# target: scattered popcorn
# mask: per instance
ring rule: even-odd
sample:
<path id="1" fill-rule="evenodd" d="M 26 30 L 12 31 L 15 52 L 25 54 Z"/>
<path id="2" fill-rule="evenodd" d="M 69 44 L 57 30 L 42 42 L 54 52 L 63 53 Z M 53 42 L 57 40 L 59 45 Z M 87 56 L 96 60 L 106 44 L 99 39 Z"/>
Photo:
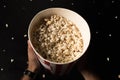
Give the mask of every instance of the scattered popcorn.
<path id="1" fill-rule="evenodd" d="M 11 59 L 11 63 L 14 62 L 14 59 Z"/>
<path id="2" fill-rule="evenodd" d="M 115 1 L 112 1 L 113 4 Z"/>
<path id="3" fill-rule="evenodd" d="M 1 68 L 0 70 L 3 71 L 5 69 Z"/>
<path id="4" fill-rule="evenodd" d="M 12 40 L 14 40 L 14 37 L 11 37 Z"/>
<path id="5" fill-rule="evenodd" d="M 98 34 L 98 31 L 96 31 L 96 34 Z"/>
<path id="6" fill-rule="evenodd" d="M 45 78 L 45 74 L 43 74 L 42 77 Z"/>
<path id="7" fill-rule="evenodd" d="M 25 34 L 24 37 L 27 37 L 27 34 Z"/>
<path id="8" fill-rule="evenodd" d="M 74 3 L 71 3 L 71 5 L 74 5 Z"/>
<path id="9" fill-rule="evenodd" d="M 117 17 L 119 16 L 115 16 L 115 19 L 119 18 Z"/>
<path id="10" fill-rule="evenodd" d="M 5 48 L 4 50 L 3 48 L 2 52 L 6 52 Z"/>
<path id="11" fill-rule="evenodd" d="M 5 8 L 6 8 L 6 5 L 2 6 Z"/>
<path id="12" fill-rule="evenodd" d="M 5 24 L 6 28 L 8 28 L 8 24 Z"/>
<path id="13" fill-rule="evenodd" d="M 109 34 L 109 38 L 110 37 L 113 35 Z"/>
<path id="14" fill-rule="evenodd" d="M 107 61 L 109 61 L 109 57 L 107 57 Z"/>
<path id="15" fill-rule="evenodd" d="M 118 76 L 119 80 L 120 78 L 120 73 Z"/>

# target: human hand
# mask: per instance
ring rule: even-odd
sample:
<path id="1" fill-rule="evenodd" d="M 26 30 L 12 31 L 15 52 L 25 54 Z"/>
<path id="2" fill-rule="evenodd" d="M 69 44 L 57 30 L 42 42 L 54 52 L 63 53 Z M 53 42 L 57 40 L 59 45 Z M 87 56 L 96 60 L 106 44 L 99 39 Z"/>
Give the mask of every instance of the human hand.
<path id="1" fill-rule="evenodd" d="M 29 39 L 28 42 L 28 68 L 27 69 L 33 72 L 37 72 L 40 68 L 41 66 L 36 54 L 35 53 L 30 44 Z"/>

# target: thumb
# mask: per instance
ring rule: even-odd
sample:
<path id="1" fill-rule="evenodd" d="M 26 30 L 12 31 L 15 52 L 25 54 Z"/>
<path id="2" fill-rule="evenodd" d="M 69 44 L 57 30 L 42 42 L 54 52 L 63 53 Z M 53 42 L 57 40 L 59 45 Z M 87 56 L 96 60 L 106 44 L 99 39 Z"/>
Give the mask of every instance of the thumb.
<path id="1" fill-rule="evenodd" d="M 31 46 L 29 39 L 28 42 L 28 60 L 34 60 L 32 59 L 36 58 L 36 56 L 32 47 Z"/>

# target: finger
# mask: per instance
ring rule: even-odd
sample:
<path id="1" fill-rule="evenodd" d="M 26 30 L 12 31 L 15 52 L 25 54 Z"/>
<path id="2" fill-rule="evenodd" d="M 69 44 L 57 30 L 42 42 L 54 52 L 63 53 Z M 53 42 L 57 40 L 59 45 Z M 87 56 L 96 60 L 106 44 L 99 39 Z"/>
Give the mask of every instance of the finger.
<path id="1" fill-rule="evenodd" d="M 34 52 L 32 48 L 29 40 L 28 41 L 28 51 L 30 52 Z"/>
<path id="2" fill-rule="evenodd" d="M 35 53 L 32 47 L 31 46 L 29 39 L 28 42 L 28 64 L 32 64 L 30 63 L 35 64 L 40 67 L 40 63 L 38 57 Z"/>
<path id="3" fill-rule="evenodd" d="M 29 39 L 28 42 L 28 59 L 31 60 L 35 59 L 36 57 L 36 56 L 33 49 L 30 44 Z"/>

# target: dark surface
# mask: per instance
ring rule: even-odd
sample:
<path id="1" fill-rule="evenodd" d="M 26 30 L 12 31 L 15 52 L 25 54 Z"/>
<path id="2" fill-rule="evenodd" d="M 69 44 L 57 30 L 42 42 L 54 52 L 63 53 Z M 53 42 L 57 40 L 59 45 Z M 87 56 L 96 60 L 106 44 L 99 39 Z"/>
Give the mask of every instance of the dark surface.
<path id="1" fill-rule="evenodd" d="M 27 32 L 29 24 L 31 20 L 34 16 L 35 14 L 44 9 L 51 7 L 61 7 L 70 9 L 76 12 L 82 16 L 83 16 L 86 21 L 88 22 L 91 32 L 91 41 L 87 51 L 84 56 L 80 59 L 73 69 L 69 75 L 62 77 L 57 78 L 60 79 L 68 79 L 81 80 L 85 80 L 85 78 L 83 78 L 82 71 L 87 70 L 91 72 L 91 74 L 93 73 L 100 77 L 101 80 L 118 80 L 120 76 L 120 61 L 119 52 L 120 54 L 119 47 L 119 29 L 118 29 L 120 25 L 120 0 L 68 0 L 0 0 L 0 80 L 19 80 L 27 66 L 27 40 L 28 40 L 27 36 Z M 48 73 L 43 69 L 41 72 L 41 75 L 44 74 L 46 75 L 45 80 L 52 80 L 56 79 L 56 78 Z M 42 79 L 37 79 L 40 80 L 44 80 Z"/>

